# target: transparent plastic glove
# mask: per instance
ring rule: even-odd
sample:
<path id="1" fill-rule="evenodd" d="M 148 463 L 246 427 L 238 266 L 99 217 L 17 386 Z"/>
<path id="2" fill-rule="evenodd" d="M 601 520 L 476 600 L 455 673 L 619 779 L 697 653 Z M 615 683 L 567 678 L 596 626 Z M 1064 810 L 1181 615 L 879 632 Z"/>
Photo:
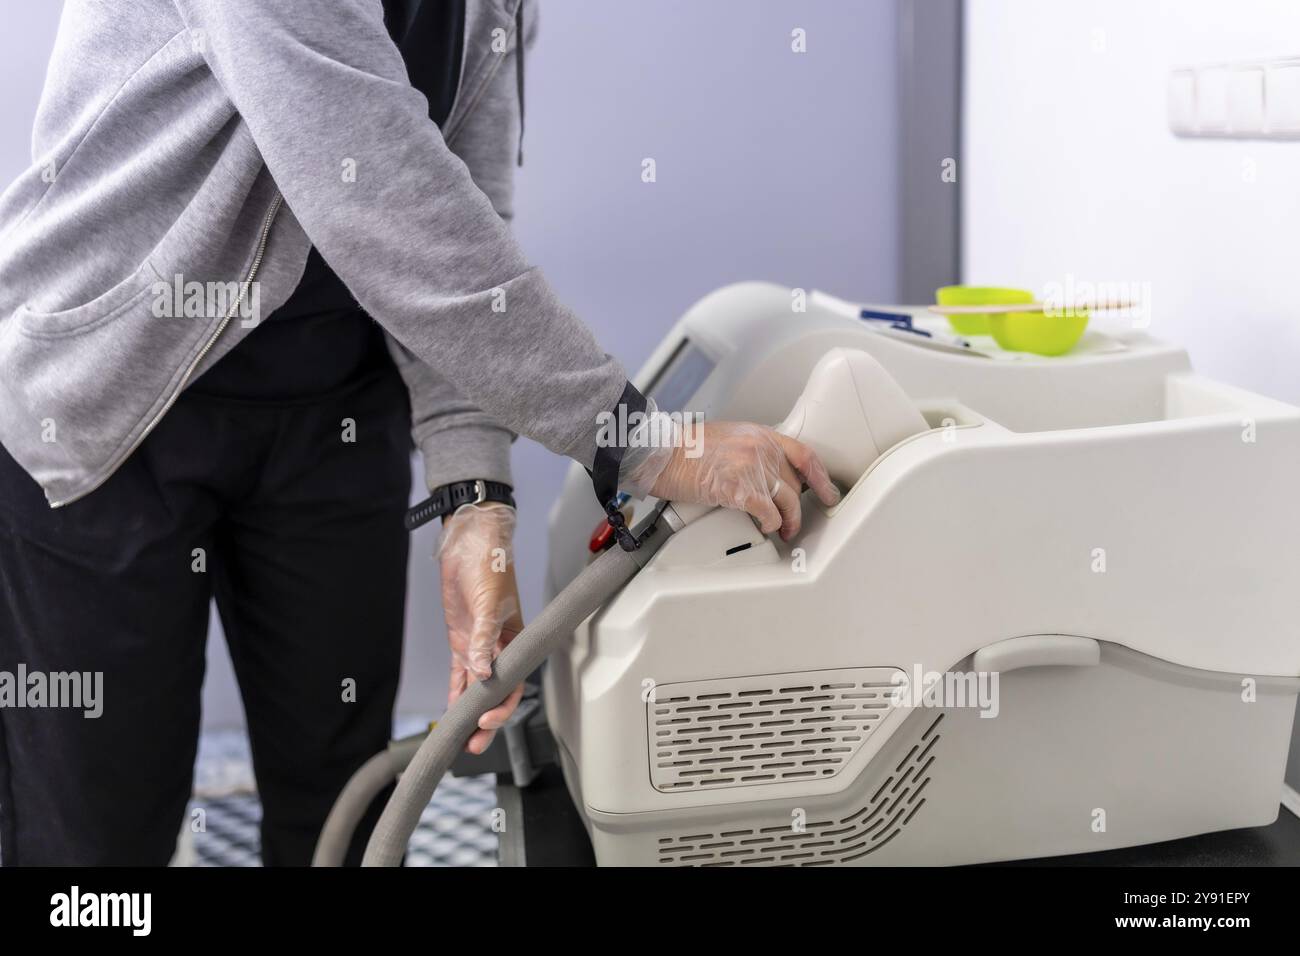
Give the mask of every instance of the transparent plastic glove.
<path id="1" fill-rule="evenodd" d="M 682 427 L 674 416 L 659 411 L 653 399 L 647 399 L 646 411 L 638 426 L 629 431 L 619 470 L 619 489 L 636 498 L 650 497 L 652 486 L 671 458 L 674 448 L 683 443 Z"/>
<path id="2" fill-rule="evenodd" d="M 472 682 L 489 677 L 494 658 L 523 628 L 513 560 L 514 509 L 500 504 L 464 505 L 445 519 L 438 552 L 440 562 L 442 599 L 452 659 L 451 663 L 448 706 L 452 705 Z M 524 691 L 520 684 L 502 704 L 485 714 L 467 745 L 467 751 L 478 755 L 486 749 L 495 733 L 516 709 Z"/>
<path id="3" fill-rule="evenodd" d="M 764 534 L 779 530 L 784 541 L 798 533 L 801 523 L 800 494 L 805 483 L 827 507 L 837 502 L 840 495 L 816 454 L 807 446 L 762 425 L 739 422 L 710 422 L 689 426 L 697 430 L 689 442 L 683 440 L 679 424 L 671 449 L 658 448 L 637 458 L 626 473 L 628 487 L 645 488 L 655 497 L 676 501 L 701 503 L 743 510 L 755 518 Z"/>

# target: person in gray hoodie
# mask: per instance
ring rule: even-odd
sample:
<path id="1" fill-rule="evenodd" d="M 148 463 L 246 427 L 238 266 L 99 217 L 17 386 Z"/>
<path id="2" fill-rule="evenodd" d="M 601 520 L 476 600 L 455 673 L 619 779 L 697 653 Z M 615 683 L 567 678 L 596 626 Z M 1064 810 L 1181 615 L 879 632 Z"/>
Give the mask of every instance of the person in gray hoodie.
<path id="1" fill-rule="evenodd" d="M 0 858 L 6 864 L 167 862 L 191 792 L 209 603 L 216 599 L 244 699 L 262 808 L 262 854 L 267 863 L 305 863 L 336 790 L 389 737 L 402 640 L 410 442 L 421 450 L 430 500 L 414 514 L 443 517 L 441 585 L 453 654 L 452 695 L 490 672 L 493 655 L 521 625 L 512 565 L 511 438 L 520 433 L 587 467 L 606 511 L 622 491 L 745 509 L 769 532 L 796 533 L 804 484 L 829 504 L 838 494 L 811 450 L 762 426 L 710 421 L 694 441 L 644 397 L 526 259 L 509 232 L 513 167 L 522 155 L 525 41 L 536 29 L 532 0 L 66 0 L 33 135 L 33 163 L 0 198 L 0 661 L 22 661 L 30 673 L 91 672 L 103 675 L 102 716 L 90 721 L 74 710 L 0 707 Z M 600 422 L 615 412 L 658 440 L 610 442 Z M 518 694 L 485 718 L 470 748 L 480 752 L 517 703 Z M 373 817 L 358 829 L 354 860 Z"/>

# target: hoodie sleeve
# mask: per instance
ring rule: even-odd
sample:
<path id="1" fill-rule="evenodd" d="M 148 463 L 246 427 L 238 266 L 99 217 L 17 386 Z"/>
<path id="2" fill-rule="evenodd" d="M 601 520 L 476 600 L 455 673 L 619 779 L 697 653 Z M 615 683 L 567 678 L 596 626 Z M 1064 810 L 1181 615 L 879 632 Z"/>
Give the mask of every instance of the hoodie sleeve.
<path id="1" fill-rule="evenodd" d="M 442 485 L 459 481 L 482 479 L 513 485 L 510 464 L 510 451 L 514 435 L 499 426 L 493 419 L 463 397 L 431 366 L 415 358 L 389 336 L 388 341 L 389 350 L 411 396 L 412 439 L 420 451 L 424 467 L 426 485 L 430 492 Z"/>
<path id="2" fill-rule="evenodd" d="M 500 427 L 526 436 L 591 468 L 597 457 L 598 416 L 613 409 L 627 386 L 625 370 L 601 349 L 586 326 L 558 300 L 540 271 L 530 266 L 503 221 L 429 119 L 424 97 L 409 85 L 404 63 L 383 24 L 381 5 L 373 0 L 173 0 L 187 27 L 199 35 L 204 58 L 248 128 L 287 203 L 312 242 L 366 310 L 411 354 L 436 370 L 456 392 L 488 415 Z M 511 50 L 515 46 L 513 3 L 502 23 Z"/>

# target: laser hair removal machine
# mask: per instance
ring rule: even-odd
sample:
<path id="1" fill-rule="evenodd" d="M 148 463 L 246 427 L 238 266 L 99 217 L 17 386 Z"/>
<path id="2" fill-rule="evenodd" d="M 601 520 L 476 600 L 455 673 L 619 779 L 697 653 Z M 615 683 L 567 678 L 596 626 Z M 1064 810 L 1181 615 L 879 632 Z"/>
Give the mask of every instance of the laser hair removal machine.
<path id="1" fill-rule="evenodd" d="M 365 865 L 398 866 L 419 816 L 480 718 L 545 661 L 545 708 L 567 784 L 602 865 L 775 865 L 959 864 L 1103 850 L 1275 820 L 1300 682 L 1294 599 L 1300 566 L 1300 409 L 1195 376 L 1185 353 L 1137 331 L 1090 331 L 1070 354 L 1055 359 L 961 348 L 943 340 L 923 310 L 861 309 L 819 294 L 810 298 L 772 284 L 744 283 L 713 292 L 684 315 L 636 381 L 662 408 L 771 424 L 814 447 L 845 495 L 829 510 L 805 495 L 803 531 L 788 543 L 765 537 L 744 513 L 669 502 L 634 502 L 629 527 L 640 547 L 591 552 L 588 534 L 603 518 L 582 469 L 573 468 L 551 517 L 548 603 L 426 735 L 397 742 L 361 767 L 340 794 L 317 843 L 316 865 L 338 865 L 367 806 L 396 777 L 397 785 L 366 846 Z"/>
<path id="2" fill-rule="evenodd" d="M 1295 597 L 1300 576 L 1300 409 L 1196 376 L 1184 352 L 1139 332 L 1090 332 L 1066 357 L 991 357 L 899 331 L 815 294 L 799 312 L 791 289 L 747 282 L 712 293 L 684 315 L 635 380 L 662 408 L 775 425 L 815 447 L 845 496 L 830 510 L 804 495 L 804 530 L 789 544 L 765 536 L 739 511 L 678 508 L 675 532 L 552 653 L 545 674 L 545 705 L 567 782 L 602 865 L 959 864 L 1104 850 L 1275 820 L 1300 680 Z M 585 474 L 574 466 L 551 516 L 548 587 L 555 596 L 588 566 L 588 536 L 602 517 Z M 924 310 L 887 307 L 925 330 Z M 653 509 L 637 502 L 634 523 Z"/>

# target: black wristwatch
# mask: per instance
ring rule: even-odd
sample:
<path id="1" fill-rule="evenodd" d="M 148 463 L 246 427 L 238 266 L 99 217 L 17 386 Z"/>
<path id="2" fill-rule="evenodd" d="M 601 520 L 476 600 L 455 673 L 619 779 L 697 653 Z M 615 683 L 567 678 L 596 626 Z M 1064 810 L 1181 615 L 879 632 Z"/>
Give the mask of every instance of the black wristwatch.
<path id="1" fill-rule="evenodd" d="M 434 519 L 452 513 L 463 505 L 490 502 L 506 504 L 514 509 L 515 505 L 511 486 L 498 482 L 480 479 L 450 483 L 434 489 L 431 497 L 410 509 L 405 516 L 404 523 L 407 530 L 411 531 Z"/>

